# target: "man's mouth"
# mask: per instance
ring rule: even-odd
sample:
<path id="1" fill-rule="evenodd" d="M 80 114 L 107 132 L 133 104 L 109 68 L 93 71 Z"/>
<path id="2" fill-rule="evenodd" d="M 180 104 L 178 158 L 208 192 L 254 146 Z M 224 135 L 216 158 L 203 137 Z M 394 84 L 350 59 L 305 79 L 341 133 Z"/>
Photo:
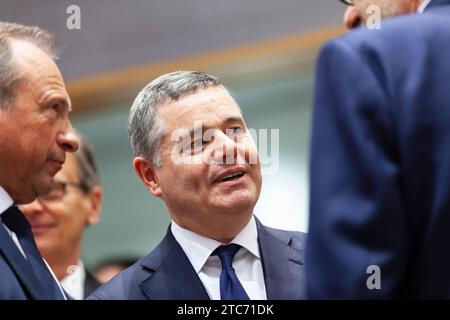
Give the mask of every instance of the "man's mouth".
<path id="1" fill-rule="evenodd" d="M 54 223 L 48 223 L 44 224 L 33 224 L 32 227 L 32 231 L 35 236 L 45 233 L 56 226 Z"/>
<path id="2" fill-rule="evenodd" d="M 227 181 L 236 180 L 241 177 L 244 176 L 245 173 L 243 172 L 238 172 L 234 174 L 230 174 L 224 177 L 220 180 L 222 182 Z"/>
<path id="3" fill-rule="evenodd" d="M 227 170 L 225 170 L 221 173 L 214 179 L 213 183 L 221 183 L 225 182 L 236 181 L 240 179 L 246 175 L 247 171 L 245 167 L 237 167 Z"/>

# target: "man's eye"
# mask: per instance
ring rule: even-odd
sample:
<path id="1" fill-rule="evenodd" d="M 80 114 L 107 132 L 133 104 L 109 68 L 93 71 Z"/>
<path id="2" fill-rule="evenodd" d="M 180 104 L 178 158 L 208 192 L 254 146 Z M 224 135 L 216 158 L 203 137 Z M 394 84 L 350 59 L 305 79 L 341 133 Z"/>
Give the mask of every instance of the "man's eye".
<path id="1" fill-rule="evenodd" d="M 234 127 L 227 129 L 227 132 L 226 132 L 228 136 L 237 136 L 242 134 L 246 131 L 241 127 Z"/>
<path id="2" fill-rule="evenodd" d="M 61 104 L 59 103 L 54 103 L 53 105 L 52 103 L 52 108 L 53 110 L 58 112 L 60 108 Z"/>

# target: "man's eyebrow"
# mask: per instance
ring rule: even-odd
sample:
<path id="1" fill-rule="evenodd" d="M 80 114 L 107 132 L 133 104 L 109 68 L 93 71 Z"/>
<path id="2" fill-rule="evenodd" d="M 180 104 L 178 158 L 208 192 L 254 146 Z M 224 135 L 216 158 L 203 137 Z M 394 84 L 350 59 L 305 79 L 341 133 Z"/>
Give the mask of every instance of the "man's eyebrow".
<path id="1" fill-rule="evenodd" d="M 72 110 L 72 104 L 69 96 L 63 96 L 57 95 L 59 96 L 53 96 L 49 98 L 43 99 L 42 102 L 47 101 L 44 103 L 49 103 L 49 102 L 53 104 L 56 103 L 63 104 L 61 105 L 67 106 L 68 112 L 71 112 Z"/>
<path id="2" fill-rule="evenodd" d="M 235 122 L 239 122 L 243 123 L 243 118 L 241 117 L 229 117 L 222 122 L 225 124 L 227 124 Z"/>
<path id="3" fill-rule="evenodd" d="M 68 112 L 71 112 L 72 110 L 72 106 L 71 101 L 69 97 L 58 97 L 53 100 L 66 106 L 67 106 Z"/>
<path id="4" fill-rule="evenodd" d="M 232 123 L 237 123 L 235 122 L 243 123 L 243 119 L 242 117 L 232 116 L 234 117 L 229 117 L 222 121 L 221 125 L 226 125 Z M 196 128 L 190 128 L 189 133 L 190 136 L 193 136 L 195 132 L 195 131 L 201 129 L 198 127 L 194 127 Z M 206 125 L 202 124 L 201 130 L 204 131 L 216 126 L 214 126 Z"/>

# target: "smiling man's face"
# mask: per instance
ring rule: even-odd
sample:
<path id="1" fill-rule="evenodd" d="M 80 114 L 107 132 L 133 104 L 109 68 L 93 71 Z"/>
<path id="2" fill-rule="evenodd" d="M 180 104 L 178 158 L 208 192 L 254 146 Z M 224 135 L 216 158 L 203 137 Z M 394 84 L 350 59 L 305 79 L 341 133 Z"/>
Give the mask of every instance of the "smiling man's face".
<path id="1" fill-rule="evenodd" d="M 151 190 L 153 194 L 163 199 L 175 222 L 184 227 L 205 236 L 212 236 L 206 231 L 212 226 L 225 228 L 224 221 L 239 225 L 239 230 L 248 223 L 260 194 L 261 186 L 261 175 L 257 149 L 244 121 L 240 109 L 234 100 L 224 88 L 217 86 L 199 90 L 194 93 L 188 94 L 176 101 L 169 101 L 158 107 L 158 114 L 165 127 L 165 134 L 159 150 L 162 160 L 162 165 L 154 169 L 156 185 Z M 182 129 L 193 132 L 195 123 L 201 123 L 208 136 L 192 134 L 186 147 L 186 141 L 173 140 L 172 134 L 175 130 Z M 185 153 L 176 151 L 184 148 Z"/>

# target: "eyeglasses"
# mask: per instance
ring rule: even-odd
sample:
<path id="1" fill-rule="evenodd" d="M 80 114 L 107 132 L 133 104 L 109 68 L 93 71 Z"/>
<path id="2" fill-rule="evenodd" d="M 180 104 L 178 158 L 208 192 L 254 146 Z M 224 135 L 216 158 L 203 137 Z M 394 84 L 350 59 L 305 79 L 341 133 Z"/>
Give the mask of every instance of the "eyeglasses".
<path id="1" fill-rule="evenodd" d="M 339 1 L 347 5 L 352 6 L 354 5 L 354 0 L 341 0 Z"/>
<path id="2" fill-rule="evenodd" d="M 47 195 L 43 196 L 39 196 L 38 200 L 48 203 L 52 203 L 57 202 L 62 200 L 67 193 L 67 186 L 71 186 L 79 189 L 83 191 L 85 191 L 84 190 L 81 184 L 73 182 L 54 181 L 51 190 Z"/>

